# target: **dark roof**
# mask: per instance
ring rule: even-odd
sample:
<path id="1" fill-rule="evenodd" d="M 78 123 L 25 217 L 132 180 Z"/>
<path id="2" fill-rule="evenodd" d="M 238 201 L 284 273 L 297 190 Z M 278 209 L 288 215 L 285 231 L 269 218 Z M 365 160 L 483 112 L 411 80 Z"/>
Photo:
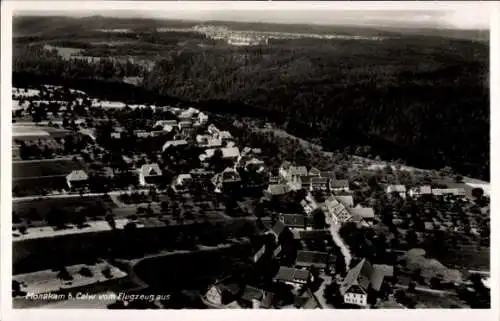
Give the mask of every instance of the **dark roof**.
<path id="1" fill-rule="evenodd" d="M 311 177 L 311 184 L 314 185 L 328 185 L 328 178 L 326 177 Z"/>
<path id="2" fill-rule="evenodd" d="M 315 178 L 311 176 L 303 175 L 305 176 L 300 176 L 300 180 L 302 184 L 311 184 L 312 180 L 312 178 Z"/>
<path id="3" fill-rule="evenodd" d="M 252 300 L 257 300 L 261 301 L 263 298 L 264 294 L 263 290 L 250 286 L 246 285 L 244 289 L 242 294 L 241 299 L 245 301 L 252 302 Z"/>
<path id="4" fill-rule="evenodd" d="M 281 195 L 285 194 L 289 192 L 289 188 L 288 185 L 284 184 L 270 184 L 268 187 L 267 191 L 271 194 L 274 195 Z"/>
<path id="5" fill-rule="evenodd" d="M 325 230 L 302 230 L 300 231 L 295 231 L 294 234 L 294 238 L 297 239 L 303 240 L 312 239 L 324 239 L 330 237 L 329 231 Z"/>
<path id="6" fill-rule="evenodd" d="M 294 227 L 305 227 L 306 223 L 306 218 L 304 215 L 300 214 L 280 214 L 279 216 L 281 221 L 287 226 Z"/>
<path id="7" fill-rule="evenodd" d="M 276 280 L 279 280 L 293 282 L 296 280 L 306 281 L 308 280 L 310 276 L 310 272 L 308 270 L 298 269 L 282 266 L 281 266 L 276 276 L 275 277 Z"/>
<path id="8" fill-rule="evenodd" d="M 286 227 L 281 221 L 277 221 L 272 228 L 272 231 L 278 236 L 282 234 Z"/>
<path id="9" fill-rule="evenodd" d="M 335 179 L 336 176 L 334 171 L 321 171 L 320 176 L 322 177 L 326 177 L 331 179 Z"/>
<path id="10" fill-rule="evenodd" d="M 218 283 L 216 286 L 221 292 L 225 292 L 235 295 L 239 293 L 241 289 L 239 285 L 235 283 L 227 283 L 229 284 L 222 283 Z"/>
<path id="11" fill-rule="evenodd" d="M 349 186 L 349 184 L 347 180 L 336 180 L 332 179 L 331 181 L 330 179 L 330 187 L 333 188 L 345 188 Z"/>
<path id="12" fill-rule="evenodd" d="M 364 219 L 367 219 L 374 218 L 374 212 L 373 208 L 356 207 L 354 208 L 350 208 L 349 210 L 350 214 L 354 217 L 358 216 Z"/>
<path id="13" fill-rule="evenodd" d="M 357 285 L 361 286 L 365 291 L 368 287 L 373 273 L 373 268 L 369 262 L 365 259 L 362 259 L 356 266 L 349 270 L 340 287 L 340 291 L 343 296 L 353 285 Z"/>
<path id="14" fill-rule="evenodd" d="M 379 291 L 383 282 L 385 276 L 393 276 L 394 272 L 394 267 L 389 265 L 373 265 L 373 271 L 374 269 L 371 279 L 371 285 L 374 290 Z"/>
<path id="15" fill-rule="evenodd" d="M 302 266 L 309 266 L 313 265 L 318 266 L 322 266 L 326 267 L 328 260 L 328 258 L 329 254 L 325 252 L 313 251 L 302 251 L 302 250 L 297 252 L 296 264 Z"/>

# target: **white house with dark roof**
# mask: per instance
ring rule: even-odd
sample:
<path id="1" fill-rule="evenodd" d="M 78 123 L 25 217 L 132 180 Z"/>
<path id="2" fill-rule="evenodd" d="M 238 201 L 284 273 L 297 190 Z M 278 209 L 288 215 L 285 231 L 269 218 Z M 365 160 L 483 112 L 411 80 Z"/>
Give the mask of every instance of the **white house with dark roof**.
<path id="1" fill-rule="evenodd" d="M 152 163 L 154 164 L 144 164 L 139 170 L 139 184 L 142 186 L 153 184 L 155 184 L 161 178 L 163 174 L 157 163 Z"/>
<path id="2" fill-rule="evenodd" d="M 362 259 L 359 263 L 349 270 L 346 276 L 340 284 L 339 290 L 344 299 L 345 303 L 357 305 L 365 308 L 368 304 L 368 291 L 370 287 L 376 291 L 380 291 L 380 289 L 385 277 L 393 276 L 394 271 L 392 266 L 384 265 L 371 265 L 366 259 Z"/>
<path id="3" fill-rule="evenodd" d="M 79 188 L 84 186 L 87 182 L 89 177 L 85 171 L 81 170 L 73 170 L 71 173 L 66 176 L 66 181 L 69 188 Z"/>
<path id="4" fill-rule="evenodd" d="M 342 180 L 330 179 L 329 184 L 330 191 L 335 192 L 340 192 L 345 191 L 343 192 L 348 192 L 350 191 L 349 186 L 349 182 L 346 180 Z"/>
<path id="5" fill-rule="evenodd" d="M 163 145 L 162 150 L 163 151 L 171 147 L 175 147 L 186 146 L 188 145 L 188 142 L 185 140 L 171 140 L 169 141 L 168 141 Z"/>

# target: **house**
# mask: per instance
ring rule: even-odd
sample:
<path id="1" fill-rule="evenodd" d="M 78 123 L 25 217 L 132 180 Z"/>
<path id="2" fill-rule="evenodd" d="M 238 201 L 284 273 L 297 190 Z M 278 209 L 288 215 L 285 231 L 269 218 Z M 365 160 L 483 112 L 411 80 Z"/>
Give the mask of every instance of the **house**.
<path id="1" fill-rule="evenodd" d="M 207 129 L 207 130 L 210 135 L 214 135 L 220 132 L 220 131 L 215 125 L 211 124 L 210 124 Z"/>
<path id="2" fill-rule="evenodd" d="M 193 125 L 192 121 L 187 120 L 183 120 L 178 123 L 178 129 L 181 130 L 188 129 L 193 127 Z"/>
<path id="3" fill-rule="evenodd" d="M 368 291 L 373 273 L 373 268 L 369 262 L 364 259 L 362 259 L 356 266 L 349 270 L 345 278 L 341 283 L 339 288 L 340 292 L 344 299 L 344 302 L 348 304 L 352 304 L 364 307 L 368 306 Z"/>
<path id="4" fill-rule="evenodd" d="M 315 280 L 309 270 L 292 268 L 284 266 L 281 266 L 278 272 L 274 278 L 274 282 L 282 282 L 294 286 L 306 285 Z"/>
<path id="5" fill-rule="evenodd" d="M 368 306 L 368 291 L 370 287 L 376 291 L 380 291 L 380 289 L 385 277 L 393 276 L 394 270 L 392 266 L 384 265 L 371 265 L 366 259 L 362 259 L 358 264 L 348 271 L 347 275 L 341 283 L 339 289 L 341 294 L 344 298 L 345 303 L 358 305 L 364 307 Z"/>
<path id="6" fill-rule="evenodd" d="M 162 172 L 158 165 L 159 164 L 154 163 L 152 164 L 144 164 L 139 170 L 139 184 L 143 186 L 150 184 L 152 184 L 157 183 L 162 176 Z"/>
<path id="7" fill-rule="evenodd" d="M 349 208 L 348 212 L 349 211 L 352 217 L 360 217 L 364 220 L 371 220 L 375 218 L 374 212 L 373 208 L 372 208 L 357 206 L 358 207 Z"/>
<path id="8" fill-rule="evenodd" d="M 232 139 L 232 136 L 230 132 L 228 131 L 220 131 L 214 135 L 217 138 L 223 141 L 229 140 Z"/>
<path id="9" fill-rule="evenodd" d="M 295 307 L 302 309 L 322 309 L 322 307 L 319 301 L 315 295 L 314 295 L 310 289 L 307 289 L 303 294 L 295 297 L 295 304 L 294 302 Z"/>
<path id="10" fill-rule="evenodd" d="M 224 147 L 226 148 L 222 148 L 218 149 L 222 152 L 222 158 L 236 161 L 240 156 L 239 148 L 237 147 Z M 212 149 L 207 149 L 205 152 L 206 158 L 211 158 L 215 154 L 216 148 L 210 148 Z"/>
<path id="11" fill-rule="evenodd" d="M 266 246 L 264 245 L 254 254 L 253 259 L 254 263 L 257 263 L 265 253 L 266 251 Z"/>
<path id="12" fill-rule="evenodd" d="M 336 195 L 335 198 L 342 204 L 347 208 L 350 208 L 354 206 L 353 196 L 349 195 Z"/>
<path id="13" fill-rule="evenodd" d="M 165 126 L 176 127 L 178 125 L 177 120 L 159 120 L 157 121 L 156 121 L 153 127 L 158 127 L 165 128 Z"/>
<path id="14" fill-rule="evenodd" d="M 244 308 L 248 308 L 259 309 L 261 305 L 261 303 L 264 297 L 265 293 L 266 292 L 261 289 L 260 289 L 247 285 L 246 285 L 243 291 L 241 296 L 238 301 L 239 305 Z"/>
<path id="15" fill-rule="evenodd" d="M 335 179 L 336 177 L 335 172 L 333 171 L 320 171 L 320 176 L 323 177 L 327 177 L 329 179 Z"/>
<path id="16" fill-rule="evenodd" d="M 279 220 L 286 226 L 290 228 L 292 228 L 305 229 L 307 224 L 306 218 L 304 215 L 298 214 L 279 214 Z"/>
<path id="17" fill-rule="evenodd" d="M 252 151 L 252 153 L 256 155 L 260 155 L 262 152 L 261 148 L 253 148 Z"/>
<path id="18" fill-rule="evenodd" d="M 330 191 L 335 192 L 340 192 L 342 191 L 349 192 L 349 184 L 347 180 L 342 180 L 330 179 L 329 185 Z"/>
<path id="19" fill-rule="evenodd" d="M 275 236 L 275 240 L 278 242 L 279 239 L 287 229 L 287 228 L 282 222 L 278 220 L 273 226 L 269 233 L 273 234 Z"/>
<path id="20" fill-rule="evenodd" d="M 268 180 L 269 184 L 278 184 L 280 183 L 282 179 L 278 176 L 274 176 L 270 175 Z"/>
<path id="21" fill-rule="evenodd" d="M 313 177 L 309 176 L 303 176 L 293 175 L 295 176 L 291 176 L 290 180 L 295 180 L 300 182 L 300 187 L 308 191 L 310 191 L 311 190 L 312 180 Z"/>
<path id="22" fill-rule="evenodd" d="M 326 212 L 327 220 L 334 224 L 340 224 L 348 221 L 351 219 L 351 215 L 348 211 L 343 204 L 336 200 L 334 196 L 331 196 L 325 200 L 324 205 L 326 208 Z"/>
<path id="23" fill-rule="evenodd" d="M 219 193 L 228 188 L 234 188 L 236 183 L 237 185 L 241 180 L 239 173 L 233 168 L 228 167 L 222 172 L 217 174 L 212 178 L 212 182 L 214 185 L 216 189 L 215 191 Z"/>
<path id="24" fill-rule="evenodd" d="M 198 115 L 197 119 L 200 124 L 205 124 L 208 120 L 209 119 L 208 115 L 207 115 L 202 112 L 201 111 Z"/>
<path id="25" fill-rule="evenodd" d="M 320 240 L 329 239 L 331 236 L 328 230 L 324 229 L 326 230 L 296 230 L 292 231 L 293 235 L 293 238 L 297 240 Z"/>
<path id="26" fill-rule="evenodd" d="M 213 148 L 222 146 L 222 141 L 219 139 L 211 137 L 213 136 L 207 135 L 197 135 L 196 137 L 196 141 L 199 147 L 206 148 Z"/>
<path id="27" fill-rule="evenodd" d="M 279 172 L 279 176 L 284 179 L 287 179 L 289 171 L 291 164 L 289 161 L 284 161 L 281 165 L 278 171 Z"/>
<path id="28" fill-rule="evenodd" d="M 113 132 L 110 134 L 111 138 L 116 139 L 120 139 L 121 137 L 121 132 Z"/>
<path id="29" fill-rule="evenodd" d="M 312 167 L 309 171 L 308 175 L 310 176 L 319 177 L 321 176 L 321 171 L 318 169 L 314 167 Z"/>
<path id="30" fill-rule="evenodd" d="M 459 196 L 464 196 L 467 194 L 466 193 L 465 189 L 461 188 L 446 188 L 444 189 L 432 189 L 432 194 L 436 196 L 450 195 Z"/>
<path id="31" fill-rule="evenodd" d="M 432 194 L 432 191 L 431 186 L 426 185 L 424 186 L 414 187 L 409 189 L 408 194 L 409 192 L 410 197 L 417 197 L 423 195 L 428 195 Z"/>
<path id="32" fill-rule="evenodd" d="M 293 176 L 290 180 L 287 181 L 287 183 L 291 190 L 296 191 L 301 190 L 303 186 L 302 184 L 302 180 L 301 178 L 297 176 Z"/>
<path id="33" fill-rule="evenodd" d="M 291 191 L 290 187 L 286 184 L 269 184 L 267 190 L 266 188 L 266 192 L 268 195 L 275 196 L 283 195 L 288 193 Z"/>
<path id="34" fill-rule="evenodd" d="M 210 289 L 206 292 L 205 297 L 206 301 L 208 305 L 215 308 L 219 308 L 232 302 L 237 299 L 238 295 L 241 291 L 241 289 L 236 283 L 225 284 L 219 283 L 221 284 L 216 284 L 210 287 Z"/>
<path id="35" fill-rule="evenodd" d="M 327 177 L 313 176 L 308 176 L 311 177 L 310 191 L 325 191 L 329 189 L 329 180 Z"/>
<path id="36" fill-rule="evenodd" d="M 245 163 L 245 170 L 248 171 L 254 171 L 258 173 L 262 172 L 265 168 L 264 167 L 264 161 L 260 160 L 256 158 L 252 158 Z"/>
<path id="37" fill-rule="evenodd" d="M 176 191 L 181 191 L 186 190 L 193 181 L 193 176 L 192 178 L 191 174 L 181 174 L 177 176 L 178 177 L 174 180 L 174 184 L 172 184 L 172 188 Z"/>
<path id="38" fill-rule="evenodd" d="M 192 178 L 197 181 L 202 180 L 204 180 L 212 178 L 214 176 L 214 172 L 213 171 L 209 171 L 202 168 L 194 168 L 196 169 L 192 169 L 189 174 L 191 174 Z"/>
<path id="39" fill-rule="evenodd" d="M 329 254 L 327 252 L 311 251 L 298 250 L 295 265 L 299 267 L 304 267 L 306 268 L 315 267 L 319 269 L 323 269 L 323 270 L 327 269 L 328 265 Z"/>
<path id="40" fill-rule="evenodd" d="M 406 196 L 406 187 L 403 185 L 388 185 L 386 188 L 386 193 L 389 194 L 397 193 L 400 197 L 405 198 Z"/>
<path id="41" fill-rule="evenodd" d="M 162 150 L 163 151 L 164 151 L 169 148 L 172 147 L 187 146 L 188 144 L 189 143 L 185 140 L 170 140 L 172 141 L 168 141 L 163 145 Z"/>
<path id="42" fill-rule="evenodd" d="M 89 177 L 85 171 L 81 170 L 73 170 L 71 173 L 66 176 L 66 181 L 68 188 L 79 188 L 83 187 L 87 184 Z"/>
<path id="43" fill-rule="evenodd" d="M 291 178 L 295 176 L 301 177 L 306 176 L 308 176 L 308 172 L 306 167 L 304 166 L 290 166 L 288 174 L 288 177 Z"/>

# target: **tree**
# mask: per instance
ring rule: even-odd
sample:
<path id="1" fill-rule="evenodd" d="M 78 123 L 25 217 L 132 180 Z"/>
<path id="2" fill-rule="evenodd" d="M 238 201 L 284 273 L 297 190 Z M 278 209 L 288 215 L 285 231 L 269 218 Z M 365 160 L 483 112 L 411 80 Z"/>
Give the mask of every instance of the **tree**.
<path id="1" fill-rule="evenodd" d="M 87 267 L 83 267 L 79 270 L 79 274 L 83 275 L 81 276 L 89 277 L 93 277 L 93 272 Z"/>
<path id="2" fill-rule="evenodd" d="M 64 266 L 62 266 L 59 270 L 58 275 L 57 273 L 58 278 L 63 279 L 61 280 L 68 281 L 73 280 L 73 276 L 69 274 L 69 273 L 66 267 Z"/>
<path id="3" fill-rule="evenodd" d="M 477 200 L 478 200 L 482 198 L 484 194 L 484 190 L 482 188 L 476 187 L 478 188 L 473 188 L 471 192 L 472 196 Z"/>
<path id="4" fill-rule="evenodd" d="M 457 175 L 454 177 L 454 181 L 457 183 L 463 183 L 463 178 L 464 180 L 463 176 L 459 175 Z"/>
<path id="5" fill-rule="evenodd" d="M 320 210 L 315 210 L 313 213 L 313 228 L 316 229 L 323 229 L 326 227 L 326 223 L 325 214 Z"/>
<path id="6" fill-rule="evenodd" d="M 116 224 L 115 219 L 113 214 L 109 214 L 105 216 L 105 219 L 113 230 L 117 229 L 116 228 Z"/>

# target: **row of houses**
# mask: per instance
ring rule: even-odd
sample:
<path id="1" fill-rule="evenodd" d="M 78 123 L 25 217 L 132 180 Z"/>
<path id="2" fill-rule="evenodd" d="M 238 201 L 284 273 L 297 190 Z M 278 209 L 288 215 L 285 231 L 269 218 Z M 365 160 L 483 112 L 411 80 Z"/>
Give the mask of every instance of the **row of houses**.
<path id="1" fill-rule="evenodd" d="M 400 197 L 404 198 L 408 195 L 411 197 L 417 197 L 425 195 L 444 196 L 444 195 L 465 196 L 466 192 L 464 188 L 432 188 L 431 186 L 427 185 L 420 186 L 414 187 L 407 189 L 405 185 L 388 185 L 386 188 L 386 193 L 389 194 L 397 193 Z"/>

